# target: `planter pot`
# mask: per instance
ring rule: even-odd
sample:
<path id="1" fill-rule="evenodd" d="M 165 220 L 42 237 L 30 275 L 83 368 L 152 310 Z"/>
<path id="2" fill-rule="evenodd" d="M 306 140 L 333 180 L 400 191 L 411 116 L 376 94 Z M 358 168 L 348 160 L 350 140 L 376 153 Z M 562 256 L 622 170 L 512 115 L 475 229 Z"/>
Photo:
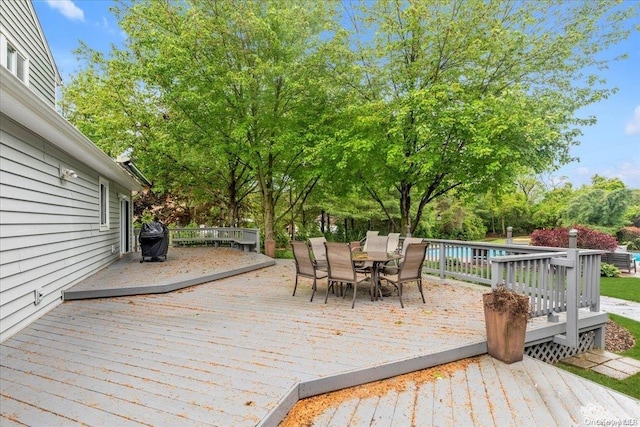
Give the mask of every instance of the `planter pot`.
<path id="1" fill-rule="evenodd" d="M 483 294 L 483 298 L 487 340 L 488 352 L 491 356 L 508 364 L 523 360 L 527 318 L 526 316 L 515 316 L 509 313 L 509 310 L 499 312 L 487 306 L 493 301 L 493 293 Z M 528 305 L 528 297 L 524 295 L 519 295 L 518 298 L 523 298 Z"/>
<path id="2" fill-rule="evenodd" d="M 275 240 L 265 240 L 265 255 L 266 255 L 272 258 L 275 258 L 276 254 L 276 244 Z"/>

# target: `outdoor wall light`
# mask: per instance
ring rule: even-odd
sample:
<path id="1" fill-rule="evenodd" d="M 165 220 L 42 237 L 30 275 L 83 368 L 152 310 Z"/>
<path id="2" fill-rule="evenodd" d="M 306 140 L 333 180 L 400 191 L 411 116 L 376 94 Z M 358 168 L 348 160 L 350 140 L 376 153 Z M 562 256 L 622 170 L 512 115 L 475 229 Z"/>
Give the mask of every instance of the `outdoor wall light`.
<path id="1" fill-rule="evenodd" d="M 65 180 L 74 179 L 78 177 L 77 173 L 73 170 L 66 168 L 61 168 L 60 178 Z"/>

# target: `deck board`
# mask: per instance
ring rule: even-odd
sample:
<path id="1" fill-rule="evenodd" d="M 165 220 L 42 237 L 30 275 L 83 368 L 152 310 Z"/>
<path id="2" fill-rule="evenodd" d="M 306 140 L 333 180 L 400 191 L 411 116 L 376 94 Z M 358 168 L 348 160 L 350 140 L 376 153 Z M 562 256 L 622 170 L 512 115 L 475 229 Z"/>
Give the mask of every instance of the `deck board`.
<path id="1" fill-rule="evenodd" d="M 450 381 L 451 387 L 451 400 L 452 416 L 454 421 L 454 425 L 466 426 L 473 425 L 473 415 L 470 396 L 469 385 L 467 378 L 466 371 L 457 371 L 452 374 Z"/>
<path id="2" fill-rule="evenodd" d="M 310 302 L 310 281 L 302 280 L 295 297 L 291 296 L 295 271 L 292 261 L 278 260 L 275 266 L 165 294 L 67 301 L 0 345 L 1 424 L 56 425 L 169 425 L 272 426 L 282 402 L 291 402 L 291 393 L 305 393 L 359 381 L 376 380 L 451 361 L 459 354 L 481 354 L 484 343 L 484 327 L 481 298 L 482 289 L 435 280 L 425 283 L 426 304 L 422 304 L 416 288 L 408 288 L 404 297 L 406 309 L 401 309 L 397 297 L 371 302 L 365 290 L 358 296 L 355 309 L 350 309 L 350 297 L 344 299 L 331 295 L 324 305 L 324 284 L 321 280 L 314 302 Z M 348 399 L 321 414 L 314 425 L 407 425 L 413 420 L 431 420 L 430 424 L 447 424 L 502 425 L 519 419 L 516 410 L 528 418 L 540 404 L 545 418 L 575 424 L 579 405 L 609 405 L 633 415 L 636 402 L 606 389 L 575 395 L 569 388 L 584 387 L 584 381 L 562 375 L 553 367 L 542 367 L 526 359 L 518 369 L 509 371 L 485 357 L 478 362 L 469 364 L 466 370 L 434 382 L 409 383 L 402 389 L 382 395 Z"/>
<path id="3" fill-rule="evenodd" d="M 480 364 L 480 369 L 482 373 L 482 377 L 486 392 L 486 403 L 491 412 L 493 420 L 496 426 L 505 425 L 511 425 L 508 423 L 504 423 L 505 419 L 511 422 L 510 418 L 512 418 L 511 411 L 507 401 L 509 391 L 504 389 L 497 374 L 496 367 L 493 363 L 493 359 L 481 359 Z M 504 415 L 509 413 L 509 416 Z"/>
<path id="4" fill-rule="evenodd" d="M 391 425 L 394 426 L 408 426 L 412 425 L 415 396 L 417 388 L 414 382 L 407 382 L 405 389 L 398 394 L 394 409 Z"/>
<path id="5" fill-rule="evenodd" d="M 489 426 L 493 425 L 493 418 L 491 408 L 486 402 L 489 402 L 487 393 L 479 364 L 470 364 L 465 371 L 465 375 L 468 386 L 467 390 L 469 394 L 470 407 L 469 409 L 474 425 Z"/>
<path id="6" fill-rule="evenodd" d="M 555 368 L 549 369 L 543 369 L 545 364 L 529 363 L 525 363 L 525 367 L 531 383 L 546 405 L 542 407 L 550 412 L 551 416 L 555 421 L 557 425 L 574 425 L 577 421 L 577 417 L 573 416 L 572 409 L 576 403 L 572 398 L 573 394 L 568 390 L 567 385 L 560 377 L 561 371 Z M 526 358 L 524 362 L 528 361 Z"/>
<path id="7" fill-rule="evenodd" d="M 535 419 L 539 425 L 553 425 L 555 422 L 551 413 L 547 408 L 545 402 L 537 390 L 537 384 L 530 381 L 530 377 L 525 367 L 526 363 L 517 363 L 510 366 L 510 373 L 513 378 L 514 389 L 518 389 L 520 397 L 526 405 L 526 412 L 529 419 Z"/>

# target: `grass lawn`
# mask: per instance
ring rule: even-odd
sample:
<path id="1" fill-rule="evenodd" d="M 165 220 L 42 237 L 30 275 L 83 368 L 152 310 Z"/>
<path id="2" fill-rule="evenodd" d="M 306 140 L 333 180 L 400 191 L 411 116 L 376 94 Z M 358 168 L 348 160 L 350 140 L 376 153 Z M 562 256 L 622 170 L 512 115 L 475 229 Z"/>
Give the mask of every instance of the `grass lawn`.
<path id="1" fill-rule="evenodd" d="M 622 299 L 630 301 L 640 302 L 640 278 L 634 277 L 601 277 L 601 295 Z"/>
<path id="2" fill-rule="evenodd" d="M 561 363 L 558 363 L 556 366 L 584 378 L 588 379 L 597 383 L 638 399 L 640 399 L 640 373 L 623 380 L 614 379 L 587 369 L 583 369 Z M 635 347 L 619 354 L 639 360 L 640 360 L 640 323 L 624 317 L 619 316 L 609 313 L 610 319 L 617 323 L 631 332 L 635 339 Z"/>

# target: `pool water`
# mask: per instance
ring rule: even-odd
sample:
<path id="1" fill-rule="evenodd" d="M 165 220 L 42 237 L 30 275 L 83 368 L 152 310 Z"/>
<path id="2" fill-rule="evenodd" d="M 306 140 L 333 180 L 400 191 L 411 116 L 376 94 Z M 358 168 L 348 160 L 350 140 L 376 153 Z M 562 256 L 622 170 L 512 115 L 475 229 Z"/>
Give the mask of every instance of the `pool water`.
<path id="1" fill-rule="evenodd" d="M 445 248 L 445 257 L 456 257 L 469 258 L 472 254 L 475 256 L 487 256 L 491 258 L 493 257 L 505 255 L 507 250 L 483 249 L 474 249 L 472 252 L 472 248 L 464 247 L 458 247 L 454 248 Z M 440 252 L 440 248 L 431 248 L 426 250 L 430 257 L 437 256 Z"/>

